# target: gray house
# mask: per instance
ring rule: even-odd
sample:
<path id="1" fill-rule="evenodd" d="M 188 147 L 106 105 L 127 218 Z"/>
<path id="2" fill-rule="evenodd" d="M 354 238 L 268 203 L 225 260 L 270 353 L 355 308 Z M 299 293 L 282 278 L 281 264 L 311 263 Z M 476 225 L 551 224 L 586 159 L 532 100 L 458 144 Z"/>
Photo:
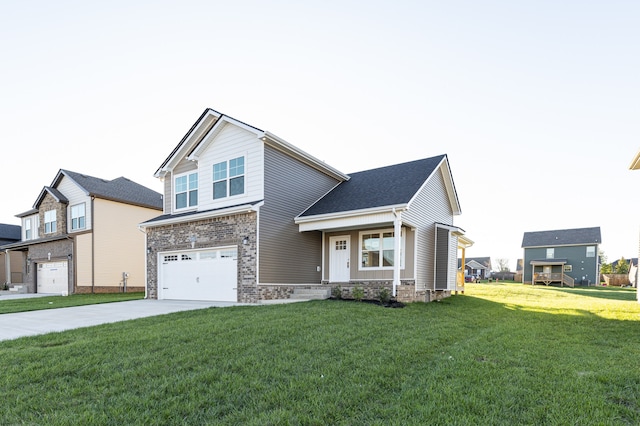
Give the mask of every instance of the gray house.
<path id="1" fill-rule="evenodd" d="M 522 244 L 524 250 L 523 283 L 533 284 L 540 283 L 548 285 L 552 283 L 571 286 L 578 285 L 588 285 L 597 283 L 599 278 L 599 266 L 598 247 L 601 242 L 601 233 L 599 227 L 570 229 L 534 232 L 525 232 Z"/>
<path id="2" fill-rule="evenodd" d="M 448 295 L 457 290 L 458 277 L 456 265 L 457 251 L 473 244 L 452 221 L 461 212 L 447 157 L 443 155 L 351 174 L 345 174 L 276 136 L 211 109 L 206 109 L 154 174 L 164 182 L 164 214 L 139 224 L 147 237 L 147 297 L 163 299 L 213 300 L 256 303 L 262 300 L 289 298 L 301 294 L 326 296 L 338 286 L 346 293 L 355 285 L 363 286 L 369 297 L 385 288 L 402 300 L 427 300 Z"/>

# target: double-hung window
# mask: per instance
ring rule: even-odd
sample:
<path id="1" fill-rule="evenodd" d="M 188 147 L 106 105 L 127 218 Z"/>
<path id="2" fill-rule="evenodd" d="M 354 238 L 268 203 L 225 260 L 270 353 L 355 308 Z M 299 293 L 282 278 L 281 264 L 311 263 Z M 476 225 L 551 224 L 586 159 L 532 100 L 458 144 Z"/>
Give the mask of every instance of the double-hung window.
<path id="1" fill-rule="evenodd" d="M 394 230 L 381 230 L 379 231 L 366 231 L 360 233 L 360 269 L 391 269 L 394 265 L 395 253 Z M 402 239 L 401 241 L 401 251 L 402 249 Z M 403 267 L 401 259 L 401 267 Z M 402 251 L 400 257 L 402 258 Z"/>
<path id="2" fill-rule="evenodd" d="M 32 219 L 30 218 L 26 219 L 25 219 L 24 223 L 25 233 L 25 240 L 31 240 L 33 236 L 32 231 Z"/>
<path id="3" fill-rule="evenodd" d="M 85 211 L 85 204 L 83 203 L 81 204 L 75 205 L 71 207 L 71 229 L 74 230 L 84 229 L 86 221 L 85 220 L 86 216 Z"/>
<path id="4" fill-rule="evenodd" d="M 555 254 L 555 252 L 554 248 L 547 248 L 546 251 L 546 258 L 549 259 L 553 259 Z"/>
<path id="5" fill-rule="evenodd" d="M 220 162 L 213 165 L 213 199 L 219 199 L 232 196 L 244 194 L 245 190 L 245 170 L 244 157 L 239 157 L 226 161 Z"/>
<path id="6" fill-rule="evenodd" d="M 197 206 L 198 202 L 198 176 L 197 172 L 176 176 L 174 189 L 175 191 L 175 210 Z"/>
<path id="7" fill-rule="evenodd" d="M 48 210 L 50 211 L 45 211 L 44 215 L 45 229 L 45 234 L 49 233 L 53 233 L 56 232 L 57 228 L 56 211 L 54 210 Z"/>

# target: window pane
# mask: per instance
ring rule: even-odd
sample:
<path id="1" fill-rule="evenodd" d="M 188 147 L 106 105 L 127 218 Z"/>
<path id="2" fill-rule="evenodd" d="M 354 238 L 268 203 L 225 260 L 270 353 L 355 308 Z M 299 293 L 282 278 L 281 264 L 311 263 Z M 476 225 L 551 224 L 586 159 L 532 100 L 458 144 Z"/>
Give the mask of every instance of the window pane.
<path id="1" fill-rule="evenodd" d="M 214 183 L 213 186 L 213 198 L 216 199 L 223 198 L 227 196 L 226 188 L 227 184 L 226 180 L 223 181 Z"/>
<path id="2" fill-rule="evenodd" d="M 236 158 L 229 161 L 229 176 L 232 177 L 242 175 L 244 174 L 244 157 L 238 157 L 240 158 Z"/>
<path id="3" fill-rule="evenodd" d="M 198 177 L 197 173 L 194 173 L 189 175 L 189 189 L 194 190 L 194 189 L 197 190 L 198 186 Z"/>
<path id="4" fill-rule="evenodd" d="M 550 259 L 554 258 L 554 248 L 548 248 L 546 251 L 546 258 Z"/>
<path id="5" fill-rule="evenodd" d="M 186 192 L 181 192 L 183 193 L 176 194 L 176 204 L 175 208 L 178 209 L 187 207 L 187 196 Z"/>
<path id="6" fill-rule="evenodd" d="M 393 266 L 394 258 L 394 250 L 384 250 L 383 253 L 383 266 Z"/>
<path id="7" fill-rule="evenodd" d="M 175 179 L 175 189 L 176 193 L 183 192 L 187 190 L 187 178 L 186 176 L 182 176 Z"/>
<path id="8" fill-rule="evenodd" d="M 362 267 L 376 267 L 380 266 L 379 252 L 380 246 L 380 241 L 379 234 L 362 234 Z"/>
<path id="9" fill-rule="evenodd" d="M 234 178 L 230 179 L 230 194 L 231 196 L 241 194 L 245 193 L 244 192 L 244 176 Z"/>
<path id="10" fill-rule="evenodd" d="M 197 189 L 195 190 L 193 190 L 189 191 L 189 206 L 197 206 L 198 200 L 198 193 Z"/>
<path id="11" fill-rule="evenodd" d="M 227 175 L 226 170 L 226 162 L 222 162 L 220 163 L 214 164 L 213 169 L 213 180 L 216 181 L 224 179 L 226 179 Z"/>
<path id="12" fill-rule="evenodd" d="M 586 249 L 586 257 L 595 257 L 595 246 L 588 246 Z"/>

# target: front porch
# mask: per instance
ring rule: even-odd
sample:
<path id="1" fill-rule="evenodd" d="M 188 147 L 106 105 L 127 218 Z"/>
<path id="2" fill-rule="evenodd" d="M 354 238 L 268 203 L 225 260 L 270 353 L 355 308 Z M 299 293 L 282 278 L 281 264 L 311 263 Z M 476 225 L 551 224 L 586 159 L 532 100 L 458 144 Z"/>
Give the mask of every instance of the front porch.
<path id="1" fill-rule="evenodd" d="M 536 283 L 543 284 L 548 286 L 553 283 L 560 284 L 561 287 L 565 286 L 574 287 L 575 283 L 573 278 L 565 273 L 564 270 L 567 260 L 563 259 L 547 259 L 545 260 L 532 260 L 530 263 L 532 267 L 532 280 L 531 284 L 535 285 Z"/>

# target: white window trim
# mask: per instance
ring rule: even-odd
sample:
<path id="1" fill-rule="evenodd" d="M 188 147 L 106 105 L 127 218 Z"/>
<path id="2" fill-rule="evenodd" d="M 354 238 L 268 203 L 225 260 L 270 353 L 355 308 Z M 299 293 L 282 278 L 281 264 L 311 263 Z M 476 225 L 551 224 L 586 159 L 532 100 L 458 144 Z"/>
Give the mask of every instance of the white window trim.
<path id="1" fill-rule="evenodd" d="M 363 267 L 362 264 L 362 234 L 368 234 L 377 233 L 381 235 L 390 232 L 394 232 L 394 228 L 385 228 L 387 229 L 382 229 L 364 230 L 359 232 L 358 237 L 358 271 L 365 271 L 394 270 L 394 266 Z M 404 226 L 401 230 L 400 255 L 400 269 L 404 271 L 405 265 L 405 256 L 406 234 Z"/>
<path id="2" fill-rule="evenodd" d="M 47 234 L 51 234 L 57 232 L 57 213 L 55 209 L 51 210 L 49 210 L 44 212 L 44 233 Z M 53 218 L 54 220 L 47 221 L 47 215 L 49 214 L 53 214 Z M 55 224 L 55 230 L 51 225 L 48 233 L 47 231 L 47 224 Z"/>
<path id="3" fill-rule="evenodd" d="M 245 196 L 247 192 L 247 155 L 242 155 L 216 162 L 211 166 L 212 188 L 212 200 L 215 201 L 228 199 L 232 199 Z M 240 158 L 243 158 L 243 173 L 239 175 L 230 176 L 230 161 Z M 244 177 L 243 192 L 239 194 L 230 195 L 231 189 L 231 179 L 240 177 Z M 226 178 L 216 180 L 214 176 L 214 166 L 221 163 L 226 163 Z M 216 183 L 223 182 L 221 181 L 226 181 L 226 196 L 224 197 L 214 198 L 215 192 L 214 187 Z"/>
<path id="4" fill-rule="evenodd" d="M 596 257 L 596 246 L 586 246 L 585 253 L 585 257 Z M 590 250 L 588 249 L 592 249 L 592 253 L 590 255 Z"/>
<path id="5" fill-rule="evenodd" d="M 25 218 L 24 223 L 24 239 L 25 241 L 34 239 L 33 238 L 33 223 L 32 218 Z M 31 235 L 28 235 L 27 232 L 31 232 Z"/>
<path id="6" fill-rule="evenodd" d="M 555 248 L 547 248 L 546 251 L 546 258 L 549 259 L 555 258 Z M 551 256 L 548 255 L 551 253 Z"/>
<path id="7" fill-rule="evenodd" d="M 172 184 L 173 194 L 172 204 L 174 212 L 180 211 L 184 211 L 193 210 L 197 209 L 200 201 L 199 187 L 200 185 L 200 177 L 197 170 L 174 175 Z M 181 208 L 177 208 L 176 198 L 178 194 L 176 190 L 176 181 L 180 178 L 186 176 L 187 183 L 187 187 L 186 191 L 187 199 L 186 206 Z M 198 185 L 196 190 L 198 201 L 195 205 L 191 206 L 189 204 L 189 193 L 191 189 L 189 187 L 189 176 L 194 174 L 198 177 Z"/>
<path id="8" fill-rule="evenodd" d="M 70 207 L 69 213 L 70 215 L 70 227 L 72 231 L 77 231 L 86 229 L 86 203 L 79 203 Z M 84 225 L 81 227 L 74 228 L 73 225 L 74 216 L 73 213 L 75 207 L 80 207 L 78 206 L 83 206 L 84 210 L 84 212 L 82 216 L 79 216 L 75 219 L 79 219 L 82 217 L 84 218 Z"/>

